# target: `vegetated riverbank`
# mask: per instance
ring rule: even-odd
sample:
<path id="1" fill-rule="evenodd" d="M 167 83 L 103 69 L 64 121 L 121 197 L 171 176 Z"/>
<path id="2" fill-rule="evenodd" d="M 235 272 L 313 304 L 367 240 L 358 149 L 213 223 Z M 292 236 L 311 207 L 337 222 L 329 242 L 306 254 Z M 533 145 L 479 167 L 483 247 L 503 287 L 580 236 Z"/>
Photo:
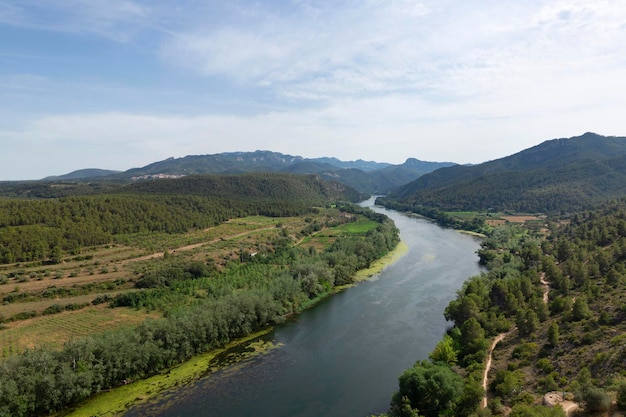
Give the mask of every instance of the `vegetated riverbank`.
<path id="1" fill-rule="evenodd" d="M 359 282 L 369 279 L 379 274 L 387 267 L 395 263 L 408 252 L 408 247 L 405 242 L 400 241 L 394 250 L 390 252 L 386 255 L 372 263 L 370 267 L 365 269 L 359 270 L 355 275 L 353 284 L 344 287 L 349 287 L 354 285 Z"/>
<path id="2" fill-rule="evenodd" d="M 527 227 L 501 225 L 484 241 L 478 253 L 488 272 L 468 279 L 446 310 L 444 315 L 455 324 L 430 354 L 430 361 L 419 361 L 399 377 L 399 390 L 393 397 L 391 409 L 383 416 L 396 417 L 417 416 L 437 416 L 443 413 L 458 416 L 527 416 L 564 417 L 572 412 L 573 402 L 559 403 L 573 398 L 581 407 L 580 415 L 622 415 L 626 408 L 626 380 L 623 367 L 626 326 L 623 303 L 626 284 L 626 200 L 603 204 L 589 211 L 571 215 L 566 223 L 558 218 L 546 224 L 550 233 Z M 436 390 L 443 378 L 451 389 Z"/>
<path id="3" fill-rule="evenodd" d="M 161 372 L 154 376 L 115 388 L 97 395 L 70 411 L 57 414 L 58 417 L 90 417 L 94 416 L 109 417 L 121 415 L 131 407 L 157 397 L 167 391 L 182 386 L 214 372 L 256 355 L 267 353 L 277 346 L 271 343 L 259 341 L 261 337 L 273 331 L 272 326 L 242 338 L 235 340 L 223 347 L 194 357 L 188 361 Z M 397 261 L 408 252 L 408 246 L 403 242 L 399 242 L 395 248 L 387 254 L 371 263 L 370 267 L 357 271 L 352 284 L 343 285 L 334 287 L 332 292 L 311 301 L 306 308 L 312 308 L 320 301 L 333 294 L 347 289 L 373 277 Z M 228 361 L 218 361 L 219 357 L 234 349 L 244 353 L 231 356 Z"/>
<path id="4" fill-rule="evenodd" d="M 273 328 L 269 327 L 232 342 L 221 348 L 202 354 L 198 355 L 183 363 L 175 366 L 151 377 L 112 389 L 94 396 L 76 408 L 57 414 L 58 417 L 85 417 L 100 416 L 104 417 L 121 415 L 132 406 L 148 400 L 166 391 L 194 381 L 221 368 L 212 365 L 219 356 L 236 347 L 244 347 L 245 354 L 239 355 L 238 360 L 242 360 L 251 356 L 269 351 L 276 346 L 269 343 L 261 343 L 257 341 L 258 338 L 271 332 Z M 229 365 L 224 363 L 221 367 Z"/>

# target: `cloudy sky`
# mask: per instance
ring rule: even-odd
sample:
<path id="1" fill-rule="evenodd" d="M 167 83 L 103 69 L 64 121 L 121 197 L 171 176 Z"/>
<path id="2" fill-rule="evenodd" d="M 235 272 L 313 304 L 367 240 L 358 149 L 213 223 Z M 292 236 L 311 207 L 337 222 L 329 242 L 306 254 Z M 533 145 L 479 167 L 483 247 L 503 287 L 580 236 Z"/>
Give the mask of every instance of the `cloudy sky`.
<path id="1" fill-rule="evenodd" d="M 402 164 L 409 156 L 428 161 L 476 163 L 509 155 L 548 139 L 575 136 L 588 132 L 626 137 L 626 2 L 597 0 L 540 1 L 496 0 L 285 0 L 277 1 L 217 0 L 0 0 L 0 180 L 35 179 L 90 167 L 124 170 L 171 157 L 263 149 L 307 157 L 334 156 L 344 160 L 363 159 Z"/>

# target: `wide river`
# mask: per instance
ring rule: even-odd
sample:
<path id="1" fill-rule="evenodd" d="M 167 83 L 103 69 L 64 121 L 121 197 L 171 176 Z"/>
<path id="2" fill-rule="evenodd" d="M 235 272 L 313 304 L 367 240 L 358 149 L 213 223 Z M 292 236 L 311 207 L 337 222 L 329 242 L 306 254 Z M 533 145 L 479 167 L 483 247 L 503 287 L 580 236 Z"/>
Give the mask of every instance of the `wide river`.
<path id="1" fill-rule="evenodd" d="M 147 404 L 135 407 L 126 413 L 124 417 L 210 417 L 214 416 L 243 417 L 363 417 L 386 411 L 400 374 L 417 360 L 425 359 L 449 326 L 443 316 L 443 311 L 467 278 L 480 273 L 476 251 L 479 247 L 479 241 L 470 236 L 438 226 L 425 220 L 408 217 L 397 212 L 373 206 L 373 199 L 362 204 L 391 217 L 400 230 L 402 240 L 408 247 L 407 254 L 372 279 L 331 297 L 287 323 L 278 327 L 265 337 L 280 346 L 267 353 L 259 355 L 220 371 Z"/>

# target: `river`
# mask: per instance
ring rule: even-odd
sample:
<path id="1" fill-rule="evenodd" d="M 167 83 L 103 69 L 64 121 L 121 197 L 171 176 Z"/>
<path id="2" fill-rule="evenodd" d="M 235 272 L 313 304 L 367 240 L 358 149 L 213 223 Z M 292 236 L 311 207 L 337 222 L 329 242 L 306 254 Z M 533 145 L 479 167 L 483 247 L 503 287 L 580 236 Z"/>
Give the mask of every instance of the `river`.
<path id="1" fill-rule="evenodd" d="M 417 360 L 426 359 L 449 325 L 443 317 L 443 311 L 467 277 L 481 273 L 476 252 L 480 242 L 473 237 L 440 227 L 430 222 L 373 206 L 373 199 L 362 204 L 387 215 L 394 220 L 409 251 L 404 256 L 372 279 L 331 297 L 265 336 L 280 346 L 267 353 L 255 356 L 150 402 L 129 410 L 123 417 L 207 417 L 218 416 L 241 417 L 364 417 L 387 410 L 392 393 L 397 389 L 398 376 Z"/>

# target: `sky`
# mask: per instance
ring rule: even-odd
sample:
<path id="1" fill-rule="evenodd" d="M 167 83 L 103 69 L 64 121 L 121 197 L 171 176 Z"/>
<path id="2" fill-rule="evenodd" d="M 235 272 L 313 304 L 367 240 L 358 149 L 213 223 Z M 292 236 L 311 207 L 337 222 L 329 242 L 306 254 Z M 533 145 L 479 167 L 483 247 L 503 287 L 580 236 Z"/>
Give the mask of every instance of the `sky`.
<path id="1" fill-rule="evenodd" d="M 264 0 L 0 0 L 0 180 L 38 179 L 86 168 L 125 170 L 168 158 L 238 151 L 268 150 L 310 158 L 332 156 L 346 161 L 359 159 L 400 164 L 408 158 L 439 162 L 476 163 L 507 156 L 550 139 L 577 136 L 589 131 L 608 136 L 626 136 L 626 1 L 584 0 L 423 0 Z"/>

